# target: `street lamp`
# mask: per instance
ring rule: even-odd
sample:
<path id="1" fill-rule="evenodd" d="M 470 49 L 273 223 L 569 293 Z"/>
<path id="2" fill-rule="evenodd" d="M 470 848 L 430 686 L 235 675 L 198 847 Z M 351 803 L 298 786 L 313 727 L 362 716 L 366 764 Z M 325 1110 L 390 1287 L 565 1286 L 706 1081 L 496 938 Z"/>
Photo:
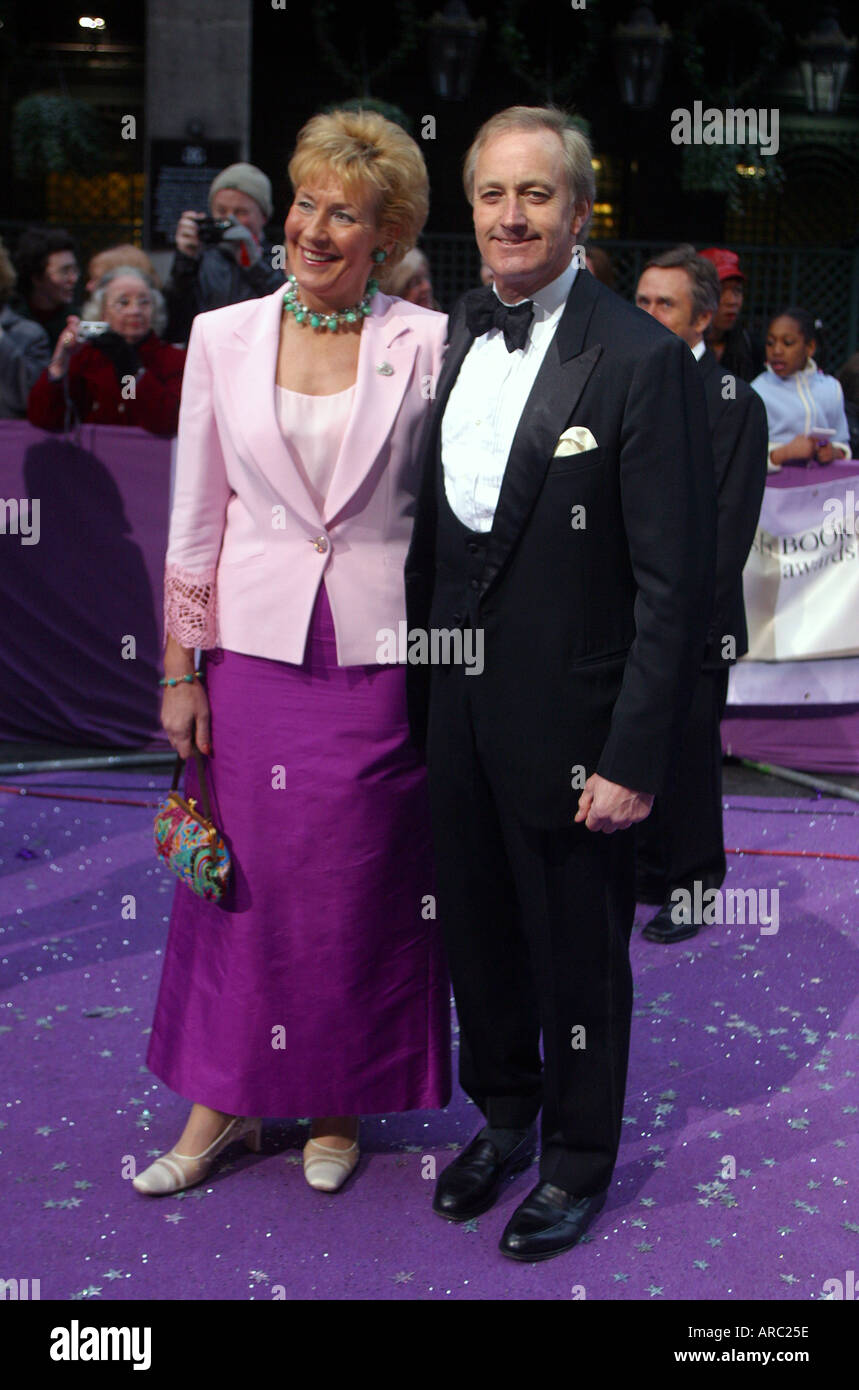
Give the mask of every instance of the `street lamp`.
<path id="1" fill-rule="evenodd" d="M 618 24 L 613 31 L 613 41 L 616 71 L 623 103 L 632 109 L 642 111 L 651 109 L 655 104 L 661 82 L 666 52 L 671 39 L 671 30 L 667 24 L 658 24 L 649 5 L 641 4 L 635 8 L 627 24 Z"/>
<path id="2" fill-rule="evenodd" d="M 438 98 L 454 101 L 465 100 L 470 90 L 474 69 L 486 27 L 486 20 L 482 17 L 478 22 L 472 18 L 463 0 L 450 0 L 442 13 L 436 12 L 429 21 L 427 27 L 429 34 L 428 55 L 433 92 Z"/>
<path id="3" fill-rule="evenodd" d="M 845 81 L 852 62 L 857 40 L 846 38 L 839 26 L 836 7 L 827 6 L 816 27 L 807 38 L 797 38 L 797 45 L 802 53 L 799 64 L 807 108 L 811 112 L 833 113 L 837 111 Z"/>

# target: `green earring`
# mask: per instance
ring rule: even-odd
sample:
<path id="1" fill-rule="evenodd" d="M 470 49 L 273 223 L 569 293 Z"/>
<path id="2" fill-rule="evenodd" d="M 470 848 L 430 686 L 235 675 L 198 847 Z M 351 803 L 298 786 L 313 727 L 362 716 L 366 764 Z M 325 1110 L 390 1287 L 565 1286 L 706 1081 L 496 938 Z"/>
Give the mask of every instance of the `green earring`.
<path id="1" fill-rule="evenodd" d="M 372 254 L 372 259 L 375 263 L 380 264 L 384 262 L 387 258 L 387 254 L 384 249 L 378 248 Z"/>

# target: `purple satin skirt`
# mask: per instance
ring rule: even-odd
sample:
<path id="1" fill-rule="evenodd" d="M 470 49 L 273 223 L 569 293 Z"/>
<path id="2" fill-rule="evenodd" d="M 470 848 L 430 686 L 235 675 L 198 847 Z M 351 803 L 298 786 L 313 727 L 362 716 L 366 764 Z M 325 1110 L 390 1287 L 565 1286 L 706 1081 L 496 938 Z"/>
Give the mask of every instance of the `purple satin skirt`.
<path id="1" fill-rule="evenodd" d="M 206 654 L 206 685 L 211 709 L 213 757 L 206 761 L 213 817 L 231 851 L 234 875 L 226 898 L 212 905 L 177 883 L 147 1063 L 155 1075 L 183 1097 L 229 1113 L 273 1117 L 384 1113 L 446 1106 L 451 1096 L 448 978 L 435 906 L 425 772 L 408 742 L 403 666 L 337 667 L 333 620 L 323 583 L 315 608 L 302 667 L 216 648 Z M 192 759 L 186 766 L 186 796 L 198 793 L 196 769 Z"/>

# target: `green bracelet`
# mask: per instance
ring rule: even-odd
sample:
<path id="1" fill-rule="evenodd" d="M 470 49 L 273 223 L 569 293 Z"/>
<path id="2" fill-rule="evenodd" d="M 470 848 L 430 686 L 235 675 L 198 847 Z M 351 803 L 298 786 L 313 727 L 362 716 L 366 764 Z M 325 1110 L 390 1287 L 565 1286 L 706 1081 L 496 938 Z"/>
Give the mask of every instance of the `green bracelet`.
<path id="1" fill-rule="evenodd" d="M 192 674 L 188 674 L 177 678 L 168 678 L 164 677 L 159 680 L 159 686 L 165 686 L 174 687 L 181 682 L 185 682 L 192 683 L 196 677 L 202 679 L 203 674 L 201 670 L 195 670 Z"/>

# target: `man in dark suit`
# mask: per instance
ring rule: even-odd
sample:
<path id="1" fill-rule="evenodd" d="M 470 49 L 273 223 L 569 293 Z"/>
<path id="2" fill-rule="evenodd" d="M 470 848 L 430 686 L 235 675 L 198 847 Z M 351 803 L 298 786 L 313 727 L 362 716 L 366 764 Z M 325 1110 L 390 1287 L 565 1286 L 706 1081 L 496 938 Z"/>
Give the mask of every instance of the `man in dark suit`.
<path id="1" fill-rule="evenodd" d="M 494 273 L 494 287 L 470 292 L 456 309 L 424 446 L 423 475 L 405 578 L 410 630 L 483 635 L 482 671 L 459 664 L 408 667 L 410 718 L 415 741 L 426 744 L 436 852 L 437 894 L 460 1020 L 460 1080 L 488 1123 L 438 1179 L 432 1208 L 451 1220 L 468 1220 L 492 1206 L 505 1176 L 531 1163 L 536 1117 L 542 1106 L 540 1181 L 506 1225 L 499 1248 L 512 1259 L 543 1260 L 574 1246 L 604 1203 L 617 1156 L 627 1069 L 632 992 L 628 945 L 634 910 L 633 824 L 646 816 L 667 772 L 702 658 L 712 600 L 716 501 L 703 393 L 694 360 L 681 341 L 592 278 L 576 245 L 595 197 L 590 144 L 560 111 L 519 107 L 500 113 L 481 129 L 466 158 L 464 178 L 481 255 Z"/>
<path id="2" fill-rule="evenodd" d="M 636 829 L 638 900 L 662 904 L 660 911 L 646 926 L 642 935 L 656 942 L 671 943 L 696 935 L 702 924 L 683 908 L 684 899 L 672 896 L 679 888 L 694 895 L 694 882 L 701 881 L 702 892 L 722 885 L 726 872 L 723 832 L 720 724 L 727 696 L 729 667 L 749 649 L 741 577 L 757 526 L 767 472 L 767 417 L 762 401 L 748 385 L 722 366 L 705 344 L 704 334 L 719 304 L 719 280 L 714 266 L 690 245 L 681 245 L 653 259 L 643 271 L 636 293 L 636 304 L 684 339 L 697 359 L 705 393 L 715 467 L 717 498 L 716 588 L 711 630 L 676 763 L 676 775 L 656 800 L 650 817 Z"/>

